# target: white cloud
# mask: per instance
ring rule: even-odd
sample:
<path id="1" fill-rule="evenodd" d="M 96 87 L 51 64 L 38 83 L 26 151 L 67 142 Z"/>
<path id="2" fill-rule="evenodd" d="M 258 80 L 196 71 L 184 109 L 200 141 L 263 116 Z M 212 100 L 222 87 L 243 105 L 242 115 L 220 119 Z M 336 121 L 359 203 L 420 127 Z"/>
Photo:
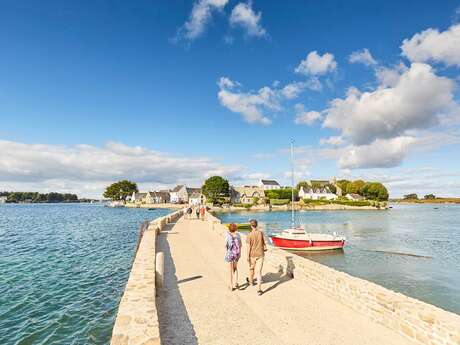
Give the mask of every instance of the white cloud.
<path id="1" fill-rule="evenodd" d="M 260 123 L 266 125 L 270 124 L 271 122 L 270 118 L 263 113 L 267 110 L 278 111 L 281 109 L 278 98 L 277 92 L 268 87 L 263 87 L 256 92 L 244 92 L 235 88 L 241 84 L 234 82 L 227 78 L 222 77 L 218 83 L 220 90 L 218 93 L 218 97 L 221 104 L 233 112 L 241 114 L 246 122 L 251 123 Z"/>
<path id="2" fill-rule="evenodd" d="M 297 124 L 312 125 L 317 121 L 321 120 L 322 116 L 320 112 L 314 111 L 307 111 L 305 110 L 303 105 L 301 104 L 296 104 L 295 106 L 296 114 L 295 123 Z"/>
<path id="3" fill-rule="evenodd" d="M 307 89 L 314 91 L 319 91 L 322 89 L 322 85 L 320 81 L 315 77 L 308 79 L 310 80 L 299 82 L 292 82 L 284 86 L 280 91 L 282 95 L 287 99 L 294 99 L 298 97 L 301 93 Z"/>
<path id="4" fill-rule="evenodd" d="M 375 59 L 372 56 L 370 52 L 367 48 L 364 48 L 364 49 L 360 51 L 353 51 L 349 58 L 350 63 L 361 63 L 368 66 L 376 65 L 377 63 Z"/>
<path id="5" fill-rule="evenodd" d="M 285 98 L 289 99 L 293 99 L 298 97 L 308 86 L 309 85 L 305 82 L 293 82 L 288 84 L 281 89 L 281 93 Z"/>
<path id="6" fill-rule="evenodd" d="M 204 32 L 208 24 L 211 20 L 213 11 L 219 11 L 223 9 L 228 2 L 228 0 L 197 0 L 194 4 L 188 20 L 179 30 L 175 40 L 178 40 L 182 38 L 189 41 L 192 41 L 201 36 Z"/>
<path id="7" fill-rule="evenodd" d="M 306 58 L 300 62 L 299 66 L 295 70 L 295 72 L 301 74 L 309 76 L 314 76 L 326 74 L 326 73 L 335 71 L 337 67 L 337 64 L 334 58 L 334 55 L 330 53 L 326 53 L 322 56 L 317 53 L 317 51 L 313 51 L 308 54 Z"/>
<path id="8" fill-rule="evenodd" d="M 322 89 L 322 85 L 318 78 L 316 77 L 310 77 L 305 83 L 307 84 L 307 88 L 314 91 L 321 91 Z"/>
<path id="9" fill-rule="evenodd" d="M 261 12 L 255 13 L 252 7 L 252 2 L 250 1 L 247 3 L 240 3 L 235 6 L 231 12 L 230 21 L 231 26 L 239 26 L 245 29 L 248 36 L 261 37 L 266 36 L 266 30 L 262 27 L 261 23 L 261 19 L 262 15 Z"/>
<path id="10" fill-rule="evenodd" d="M 344 142 L 343 138 L 340 136 L 332 136 L 328 138 L 321 138 L 320 140 L 320 144 L 323 145 L 339 146 L 343 144 Z"/>
<path id="11" fill-rule="evenodd" d="M 393 87 L 396 86 L 400 79 L 401 75 L 408 70 L 407 66 L 402 63 L 400 63 L 390 68 L 382 66 L 378 66 L 375 70 L 375 74 L 378 82 L 380 83 L 379 88 Z"/>
<path id="12" fill-rule="evenodd" d="M 389 139 L 378 139 L 370 144 L 369 145 L 353 146 L 347 147 L 343 152 L 339 160 L 339 167 L 343 169 L 374 168 L 383 167 L 388 168 L 400 165 L 407 154 L 409 149 L 409 146 L 415 142 L 416 138 L 405 136 Z"/>
<path id="13" fill-rule="evenodd" d="M 76 192 L 81 196 L 100 197 L 104 187 L 108 184 L 120 179 L 131 179 L 143 186 L 166 185 L 172 185 L 178 183 L 187 183 L 191 185 L 200 185 L 205 178 L 212 175 L 223 175 L 232 178 L 237 178 L 242 170 L 242 167 L 228 166 L 216 163 L 207 158 L 174 156 L 145 148 L 128 146 L 123 144 L 110 142 L 102 147 L 88 145 L 62 146 L 35 144 L 28 144 L 0 140 L 0 190 L 16 190 Z"/>
<path id="14" fill-rule="evenodd" d="M 404 40 L 401 47 L 403 55 L 407 57 L 410 61 L 417 62 L 426 62 L 430 61 L 435 62 L 440 62 L 450 66 L 454 65 L 460 67 L 460 23 L 452 26 L 447 30 L 440 33 L 437 29 L 430 28 L 414 35 L 412 38 Z"/>
<path id="15" fill-rule="evenodd" d="M 323 127 L 335 128 L 340 130 L 343 137 L 356 145 L 369 144 L 376 139 L 387 139 L 402 136 L 407 130 L 427 128 L 437 123 L 443 111 L 456 106 L 453 99 L 454 82 L 448 78 L 437 76 L 428 64 L 413 63 L 409 69 L 402 74 L 396 84 L 392 87 L 378 87 L 375 91 L 362 93 L 354 88 L 350 89 L 345 99 L 335 99 L 330 102 L 330 107 L 324 111 L 326 116 L 323 123 Z"/>

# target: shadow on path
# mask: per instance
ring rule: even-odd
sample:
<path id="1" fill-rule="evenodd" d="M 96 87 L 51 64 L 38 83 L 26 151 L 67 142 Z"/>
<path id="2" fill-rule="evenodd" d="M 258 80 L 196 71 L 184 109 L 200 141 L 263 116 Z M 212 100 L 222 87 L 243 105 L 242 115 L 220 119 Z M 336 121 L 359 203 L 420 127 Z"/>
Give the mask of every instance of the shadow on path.
<path id="1" fill-rule="evenodd" d="M 158 295 L 156 299 L 159 320 L 161 343 L 164 345 L 176 345 L 180 344 L 187 345 L 198 345 L 195 331 L 192 323 L 189 317 L 182 297 L 178 288 L 178 284 L 182 282 L 197 279 L 202 277 L 194 277 L 178 280 L 176 274 L 176 269 L 172 258 L 169 244 L 167 238 L 174 224 L 168 224 L 162 232 L 157 237 L 157 252 L 161 250 L 164 254 L 164 288 L 157 291 Z"/>
<path id="2" fill-rule="evenodd" d="M 182 279 L 177 281 L 177 284 L 179 284 L 187 282 L 194 280 L 199 279 L 203 277 L 202 275 L 196 275 L 198 276 L 194 276 L 187 278 Z"/>
<path id="3" fill-rule="evenodd" d="M 265 294 L 276 288 L 280 285 L 292 279 L 294 275 L 295 266 L 292 259 L 292 256 L 286 256 L 286 268 L 280 265 L 277 273 L 272 273 L 272 272 L 265 274 L 262 278 L 262 282 L 264 283 L 277 282 L 266 289 L 262 291 L 264 295 Z"/>

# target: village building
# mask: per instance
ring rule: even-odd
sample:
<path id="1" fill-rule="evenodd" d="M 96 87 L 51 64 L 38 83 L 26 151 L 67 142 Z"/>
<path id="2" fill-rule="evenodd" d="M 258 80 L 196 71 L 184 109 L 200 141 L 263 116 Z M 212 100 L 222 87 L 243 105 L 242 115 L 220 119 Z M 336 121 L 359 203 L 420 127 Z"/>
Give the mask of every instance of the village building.
<path id="1" fill-rule="evenodd" d="M 6 203 L 7 199 L 7 196 L 0 196 L 0 204 Z"/>
<path id="2" fill-rule="evenodd" d="M 301 186 L 299 190 L 299 198 L 303 199 L 322 200 L 335 200 L 342 195 L 342 189 L 337 185 L 335 177 L 331 180 L 312 180 L 306 181 L 308 186 Z M 335 192 L 331 192 L 331 186 L 335 187 Z"/>
<path id="3" fill-rule="evenodd" d="M 152 192 L 148 192 L 145 198 L 145 202 L 148 204 L 154 204 L 169 203 L 170 199 L 170 195 L 168 191 L 150 191 Z"/>
<path id="4" fill-rule="evenodd" d="M 133 192 L 132 196 L 130 201 L 133 203 L 140 204 L 140 203 L 144 203 L 146 202 L 145 198 L 146 200 L 147 193 L 135 192 Z"/>
<path id="5" fill-rule="evenodd" d="M 206 199 L 204 195 L 201 193 L 201 189 L 197 188 L 192 188 L 194 189 L 189 192 L 188 201 L 189 205 L 193 205 L 194 206 L 203 204 L 203 206 L 206 202 Z"/>
<path id="6" fill-rule="evenodd" d="M 264 189 L 259 186 L 245 186 L 233 187 L 233 185 L 230 189 L 230 199 L 232 203 L 252 204 L 256 201 L 261 201 L 265 196 Z"/>
<path id="7" fill-rule="evenodd" d="M 299 191 L 298 194 L 300 199 L 322 200 L 334 200 L 338 198 L 337 194 L 332 193 L 329 187 L 328 186 L 320 187 L 313 187 L 309 186 L 305 187 L 306 186 L 301 186 Z"/>
<path id="8" fill-rule="evenodd" d="M 173 203 L 187 203 L 188 201 L 188 196 L 187 189 L 185 185 L 177 185 L 177 186 L 173 188 L 170 192 L 170 202 Z"/>
<path id="9" fill-rule="evenodd" d="M 366 199 L 362 196 L 358 194 L 354 193 L 349 193 L 345 196 L 348 200 L 355 201 L 362 201 Z"/>
<path id="10" fill-rule="evenodd" d="M 267 180 L 261 179 L 258 186 L 264 190 L 282 189 L 279 183 L 275 180 Z"/>

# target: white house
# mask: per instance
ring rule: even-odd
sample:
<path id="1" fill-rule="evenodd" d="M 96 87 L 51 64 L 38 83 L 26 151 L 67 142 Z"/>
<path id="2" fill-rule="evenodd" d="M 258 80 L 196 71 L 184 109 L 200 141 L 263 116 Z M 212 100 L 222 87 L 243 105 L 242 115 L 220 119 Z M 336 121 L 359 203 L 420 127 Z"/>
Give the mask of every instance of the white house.
<path id="1" fill-rule="evenodd" d="M 0 196 L 0 204 L 6 203 L 7 199 L 7 196 Z"/>
<path id="2" fill-rule="evenodd" d="M 185 185 L 177 185 L 175 188 L 170 191 L 170 202 L 173 203 L 184 203 L 188 202 L 188 194 L 187 189 Z"/>
<path id="3" fill-rule="evenodd" d="M 204 204 L 205 202 L 205 196 L 202 194 L 201 189 L 202 188 L 191 188 L 187 187 L 186 189 L 187 195 L 187 199 L 189 204 L 192 205 L 197 205 Z"/>
<path id="4" fill-rule="evenodd" d="M 317 187 L 319 188 L 307 187 L 301 186 L 298 194 L 300 199 L 325 200 L 334 200 L 338 198 L 336 194 L 332 193 L 329 188 L 330 187 L 324 186 L 326 187 Z"/>
<path id="5" fill-rule="evenodd" d="M 258 186 L 264 190 L 266 190 L 281 189 L 281 187 L 279 183 L 275 180 L 260 180 L 259 184 L 260 185 Z"/>
<path id="6" fill-rule="evenodd" d="M 366 199 L 362 196 L 358 194 L 354 193 L 349 193 L 348 195 L 347 193 L 345 197 L 349 200 L 354 201 L 362 201 Z"/>

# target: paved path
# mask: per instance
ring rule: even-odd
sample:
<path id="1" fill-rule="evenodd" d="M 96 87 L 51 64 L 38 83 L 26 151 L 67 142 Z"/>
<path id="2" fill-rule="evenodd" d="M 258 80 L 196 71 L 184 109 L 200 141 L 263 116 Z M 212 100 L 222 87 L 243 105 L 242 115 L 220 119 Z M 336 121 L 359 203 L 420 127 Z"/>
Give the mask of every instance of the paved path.
<path id="1" fill-rule="evenodd" d="M 221 234 L 213 231 L 211 222 L 196 220 L 186 220 L 182 218 L 175 224 L 170 224 L 157 238 L 157 251 L 165 252 L 165 289 L 158 292 L 157 304 L 160 322 L 160 331 L 163 345 L 202 344 L 225 345 L 239 344 L 244 345 L 270 344 L 333 345 L 395 345 L 414 344 L 396 333 L 370 321 L 366 317 L 331 299 L 315 291 L 303 282 L 280 276 L 275 269 L 267 264 L 264 267 L 264 283 L 261 288 L 266 292 L 261 296 L 257 296 L 255 286 L 232 292 L 227 289 L 227 280 L 228 268 L 224 261 L 224 240 Z M 246 257 L 243 253 L 239 267 L 241 285 L 247 274 Z"/>

